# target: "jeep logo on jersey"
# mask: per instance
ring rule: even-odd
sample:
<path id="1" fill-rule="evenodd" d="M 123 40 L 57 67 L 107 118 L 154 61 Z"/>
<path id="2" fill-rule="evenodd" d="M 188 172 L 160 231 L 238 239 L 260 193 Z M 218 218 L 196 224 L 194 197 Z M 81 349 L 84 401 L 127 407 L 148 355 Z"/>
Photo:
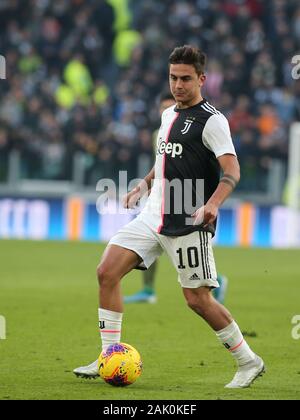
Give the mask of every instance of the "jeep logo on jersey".
<path id="1" fill-rule="evenodd" d="M 189 119 L 186 119 L 185 123 L 184 121 L 185 126 L 183 130 L 181 130 L 181 132 L 183 135 L 187 134 L 190 129 L 193 122 L 194 122 L 193 120 L 188 118 Z"/>
<path id="2" fill-rule="evenodd" d="M 169 155 L 171 155 L 172 158 L 174 158 L 181 155 L 183 151 L 183 146 L 179 143 L 167 143 L 163 141 L 159 144 L 158 151 L 159 154 L 163 154 L 165 153 Z"/>

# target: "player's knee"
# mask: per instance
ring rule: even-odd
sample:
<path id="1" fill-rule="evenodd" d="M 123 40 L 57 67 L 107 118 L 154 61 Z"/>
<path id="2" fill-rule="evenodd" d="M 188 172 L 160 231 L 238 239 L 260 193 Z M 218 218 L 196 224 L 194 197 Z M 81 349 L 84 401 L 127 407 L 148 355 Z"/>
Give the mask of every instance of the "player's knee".
<path id="1" fill-rule="evenodd" d="M 197 300 L 193 298 L 189 298 L 188 300 L 187 298 L 187 304 L 189 308 L 198 314 L 202 316 L 202 307 Z"/>
<path id="2" fill-rule="evenodd" d="M 114 281 L 114 274 L 112 268 L 105 264 L 99 264 L 97 268 L 97 274 L 98 282 L 100 287 L 106 287 L 112 285 L 112 284 Z"/>
<path id="3" fill-rule="evenodd" d="M 191 294 L 193 295 L 188 296 L 186 300 L 187 300 L 187 304 L 189 307 L 191 309 L 199 315 L 203 317 L 205 317 L 206 312 L 210 303 L 210 296 L 204 295 L 195 295 Z"/>

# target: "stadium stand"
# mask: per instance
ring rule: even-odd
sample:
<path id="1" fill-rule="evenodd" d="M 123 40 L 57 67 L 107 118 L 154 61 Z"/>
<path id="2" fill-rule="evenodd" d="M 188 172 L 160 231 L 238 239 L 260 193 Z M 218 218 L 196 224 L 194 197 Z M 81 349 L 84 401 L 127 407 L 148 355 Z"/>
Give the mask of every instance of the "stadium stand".
<path id="1" fill-rule="evenodd" d="M 209 57 L 205 94 L 229 119 L 234 140 L 242 166 L 242 181 L 239 187 L 241 191 L 266 191 L 268 175 L 275 160 L 285 172 L 288 152 L 288 132 L 290 124 L 300 118 L 300 82 L 291 78 L 291 58 L 300 47 L 300 10 L 298 0 L 178 0 L 149 0 L 145 2 L 125 0 L 30 0 L 26 1 L 8 0 L 0 4 L 0 53 L 6 58 L 7 79 L 0 82 L 0 182 L 5 183 L 8 178 L 10 153 L 16 149 L 20 154 L 20 177 L 24 179 L 70 180 L 74 172 L 74 157 L 79 156 L 84 169 L 84 184 L 94 186 L 98 179 L 103 177 L 115 179 L 119 170 L 127 170 L 130 177 L 142 176 L 138 159 L 152 163 L 152 133 L 159 123 L 157 116 L 157 97 L 167 83 L 166 61 L 170 52 L 176 45 L 189 43 L 200 45 Z"/>

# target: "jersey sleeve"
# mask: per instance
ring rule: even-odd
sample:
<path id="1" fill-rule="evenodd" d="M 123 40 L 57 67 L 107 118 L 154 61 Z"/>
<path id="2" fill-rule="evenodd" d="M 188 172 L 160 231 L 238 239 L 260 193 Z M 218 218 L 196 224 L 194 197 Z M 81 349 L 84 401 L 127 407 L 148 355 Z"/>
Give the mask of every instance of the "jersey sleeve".
<path id="1" fill-rule="evenodd" d="M 225 116 L 221 114 L 210 116 L 210 118 L 207 121 L 204 128 L 202 136 L 203 143 L 208 149 L 214 153 L 217 158 L 225 154 L 230 154 L 236 156 L 236 152 L 233 143 L 230 131 L 229 124 Z"/>

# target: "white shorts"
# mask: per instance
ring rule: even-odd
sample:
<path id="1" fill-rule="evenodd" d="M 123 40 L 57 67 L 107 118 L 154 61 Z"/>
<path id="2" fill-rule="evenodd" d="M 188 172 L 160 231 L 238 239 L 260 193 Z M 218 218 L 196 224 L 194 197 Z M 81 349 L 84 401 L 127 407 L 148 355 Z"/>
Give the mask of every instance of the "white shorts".
<path id="1" fill-rule="evenodd" d="M 178 280 L 183 288 L 197 288 L 205 286 L 213 288 L 219 287 L 216 270 L 211 241 L 212 235 L 206 232 L 194 232 L 184 236 L 172 237 L 159 234 L 152 229 L 139 216 L 124 227 L 110 240 L 109 245 L 116 245 L 133 251 L 140 256 L 143 261 L 138 268 L 149 268 L 154 261 L 161 255 L 163 251 L 166 251 L 178 273 Z"/>

